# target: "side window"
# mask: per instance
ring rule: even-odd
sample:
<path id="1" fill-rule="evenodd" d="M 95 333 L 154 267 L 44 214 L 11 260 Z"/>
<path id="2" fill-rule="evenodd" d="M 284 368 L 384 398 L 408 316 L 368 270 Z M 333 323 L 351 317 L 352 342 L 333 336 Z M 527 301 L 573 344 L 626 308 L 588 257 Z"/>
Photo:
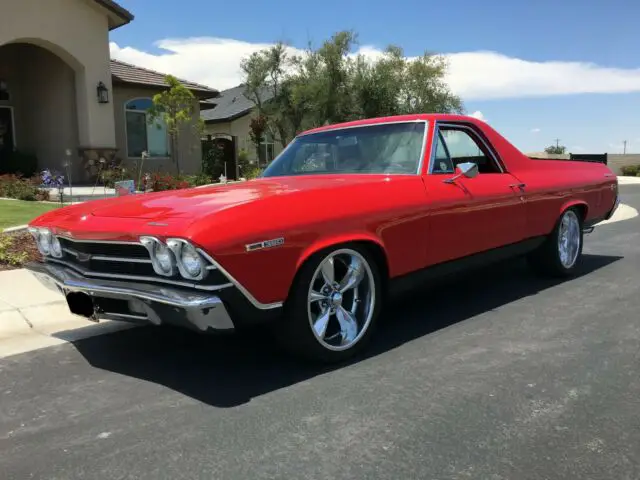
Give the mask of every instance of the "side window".
<path id="1" fill-rule="evenodd" d="M 476 163 L 481 174 L 498 173 L 502 173 L 501 169 L 490 154 L 486 151 L 486 147 L 477 139 L 475 135 L 464 129 L 458 129 L 449 127 L 445 127 L 440 129 L 443 141 L 447 148 L 452 163 L 454 168 L 461 163 L 469 162 Z"/>
<path id="2" fill-rule="evenodd" d="M 454 167 L 451 158 L 442 138 L 442 134 L 438 132 L 435 155 L 434 160 L 434 164 L 432 169 L 432 173 L 454 173 Z"/>

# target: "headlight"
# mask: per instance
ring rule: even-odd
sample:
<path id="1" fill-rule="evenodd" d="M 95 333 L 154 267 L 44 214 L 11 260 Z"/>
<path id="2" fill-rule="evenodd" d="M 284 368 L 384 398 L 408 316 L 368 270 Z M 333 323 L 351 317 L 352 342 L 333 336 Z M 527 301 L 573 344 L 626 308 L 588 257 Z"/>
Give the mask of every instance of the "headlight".
<path id="1" fill-rule="evenodd" d="M 167 240 L 167 245 L 173 252 L 177 260 L 177 266 L 182 277 L 188 280 L 202 280 L 205 276 L 207 272 L 206 267 L 201 255 L 197 252 L 196 248 L 187 241 L 183 239 L 172 238 Z"/>
<path id="2" fill-rule="evenodd" d="M 57 236 L 52 236 L 51 238 L 50 247 L 50 251 L 53 256 L 57 258 L 61 258 L 63 255 L 61 244 Z"/>
<path id="3" fill-rule="evenodd" d="M 158 275 L 169 276 L 173 276 L 175 273 L 175 257 L 170 249 L 163 243 L 155 237 L 140 237 L 140 241 L 144 247 L 148 250 L 154 270 Z"/>
<path id="4" fill-rule="evenodd" d="M 29 230 L 36 242 L 38 249 L 43 256 L 50 255 L 51 251 L 51 240 L 52 236 L 50 230 L 43 228 L 38 228 L 30 227 Z"/>
<path id="5" fill-rule="evenodd" d="M 180 259 L 185 271 L 192 277 L 196 277 L 201 274 L 203 268 L 201 260 L 199 255 L 193 246 L 189 245 L 186 245 L 182 248 L 181 257 Z"/>
<path id="6" fill-rule="evenodd" d="M 174 257 L 170 249 L 165 245 L 157 243 L 155 247 L 155 257 L 163 273 L 167 274 L 171 272 L 173 267 L 173 261 Z"/>

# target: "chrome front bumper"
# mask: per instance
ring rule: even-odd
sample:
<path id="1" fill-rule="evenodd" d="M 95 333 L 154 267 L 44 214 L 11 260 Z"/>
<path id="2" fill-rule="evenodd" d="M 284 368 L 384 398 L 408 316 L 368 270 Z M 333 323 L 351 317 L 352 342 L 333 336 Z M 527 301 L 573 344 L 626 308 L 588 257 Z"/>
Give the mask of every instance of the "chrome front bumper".
<path id="1" fill-rule="evenodd" d="M 92 300 L 94 306 L 92 315 L 82 315 L 95 322 L 101 319 L 130 321 L 138 323 L 148 323 L 159 325 L 164 323 L 192 327 L 200 331 L 212 330 L 234 330 L 234 325 L 222 300 L 217 296 L 202 292 L 196 292 L 183 289 L 168 288 L 160 285 L 87 278 L 68 268 L 44 262 L 32 262 L 25 267 L 45 286 L 62 294 L 69 300 L 68 294 L 75 292 L 87 294 Z"/>

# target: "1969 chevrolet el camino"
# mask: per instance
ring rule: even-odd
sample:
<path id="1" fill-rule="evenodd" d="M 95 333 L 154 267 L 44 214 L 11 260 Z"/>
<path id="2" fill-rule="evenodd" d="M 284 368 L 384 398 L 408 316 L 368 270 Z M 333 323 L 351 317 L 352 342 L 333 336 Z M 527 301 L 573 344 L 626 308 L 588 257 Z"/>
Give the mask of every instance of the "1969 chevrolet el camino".
<path id="1" fill-rule="evenodd" d="M 299 134 L 257 179 L 228 185 L 126 196 L 70 206 L 44 214 L 29 224 L 43 259 L 27 266 L 43 283 L 65 295 L 71 312 L 93 320 L 110 319 L 155 324 L 168 323 L 191 327 L 199 331 L 232 330 L 265 321 L 273 322 L 275 335 L 293 351 L 320 361 L 339 361 L 360 351 L 371 337 L 388 292 L 407 285 L 418 287 L 430 276 L 515 255 L 527 256 L 533 268 L 546 274 L 565 276 L 575 271 L 581 259 L 584 233 L 612 215 L 618 204 L 617 179 L 605 164 L 575 161 L 531 159 L 523 154 L 488 124 L 467 116 L 427 114 L 372 119 L 322 127 Z"/>

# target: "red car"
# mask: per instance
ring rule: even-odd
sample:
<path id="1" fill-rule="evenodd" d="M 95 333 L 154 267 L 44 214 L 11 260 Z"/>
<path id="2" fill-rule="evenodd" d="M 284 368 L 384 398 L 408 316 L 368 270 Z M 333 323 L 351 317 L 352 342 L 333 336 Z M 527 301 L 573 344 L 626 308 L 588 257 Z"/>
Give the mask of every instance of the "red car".
<path id="1" fill-rule="evenodd" d="M 273 322 L 275 334 L 292 350 L 321 361 L 339 361 L 363 348 L 371 336 L 388 293 L 404 286 L 419 286 L 425 277 L 511 256 L 526 255 L 537 270 L 554 275 L 571 275 L 580 263 L 584 232 L 612 215 L 618 204 L 617 178 L 605 164 L 576 161 L 530 159 L 484 122 L 466 116 L 426 114 L 372 119 L 322 127 L 299 134 L 257 179 L 229 185 L 127 196 L 75 205 L 46 213 L 29 224 L 44 259 L 27 267 L 44 283 L 66 295 L 71 312 L 93 319 L 111 319 L 156 324 L 168 323 L 192 327 L 199 331 L 239 329 L 263 321 Z"/>

